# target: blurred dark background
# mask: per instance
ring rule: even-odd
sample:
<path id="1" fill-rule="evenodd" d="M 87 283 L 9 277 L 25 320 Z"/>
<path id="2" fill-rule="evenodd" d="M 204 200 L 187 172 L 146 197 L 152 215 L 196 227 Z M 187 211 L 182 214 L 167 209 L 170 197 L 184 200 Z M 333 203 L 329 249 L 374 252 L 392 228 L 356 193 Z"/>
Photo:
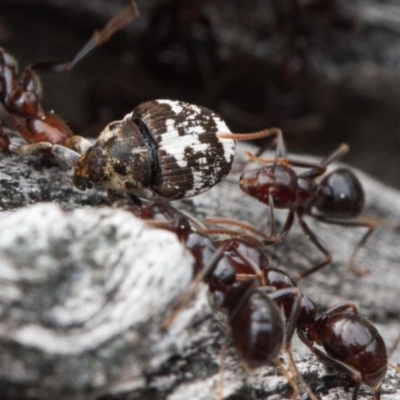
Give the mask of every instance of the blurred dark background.
<path id="1" fill-rule="evenodd" d="M 53 109 L 68 122 L 76 134 L 96 137 L 108 122 L 119 119 L 143 101 L 158 98 L 179 99 L 206 106 L 221 114 L 233 132 L 245 132 L 276 126 L 283 129 L 290 151 L 325 156 L 341 142 L 350 143 L 351 150 L 345 161 L 400 189 L 400 1 L 298 0 L 138 0 L 141 17 L 84 60 L 70 73 L 41 73 L 43 88 L 43 103 L 46 109 Z M 0 0 L 0 45 L 16 57 L 21 69 L 34 61 L 69 61 L 96 30 L 129 1 L 88 0 L 84 2 L 68 0 Z M 1 107 L 0 117 L 6 125 L 9 118 Z"/>

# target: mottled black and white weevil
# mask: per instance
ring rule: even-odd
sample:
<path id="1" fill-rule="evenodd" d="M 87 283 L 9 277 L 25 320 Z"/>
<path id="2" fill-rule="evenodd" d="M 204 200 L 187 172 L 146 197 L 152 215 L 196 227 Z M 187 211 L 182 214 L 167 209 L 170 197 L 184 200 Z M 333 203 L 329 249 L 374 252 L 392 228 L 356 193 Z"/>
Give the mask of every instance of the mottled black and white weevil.
<path id="1" fill-rule="evenodd" d="M 74 167 L 73 182 L 81 191 L 91 187 L 94 182 L 112 191 L 122 191 L 130 194 L 133 201 L 140 203 L 139 198 L 173 200 L 195 196 L 210 189 L 230 172 L 235 153 L 235 140 L 246 140 L 281 134 L 277 128 L 246 134 L 233 134 L 220 116 L 207 108 L 179 101 L 167 100 L 153 100 L 139 105 L 121 120 L 110 123 L 103 131 L 94 145 L 80 136 L 71 136 L 62 145 L 40 142 L 24 146 L 16 150 L 20 154 L 28 154 L 45 149 L 50 149 L 54 156 Z"/>

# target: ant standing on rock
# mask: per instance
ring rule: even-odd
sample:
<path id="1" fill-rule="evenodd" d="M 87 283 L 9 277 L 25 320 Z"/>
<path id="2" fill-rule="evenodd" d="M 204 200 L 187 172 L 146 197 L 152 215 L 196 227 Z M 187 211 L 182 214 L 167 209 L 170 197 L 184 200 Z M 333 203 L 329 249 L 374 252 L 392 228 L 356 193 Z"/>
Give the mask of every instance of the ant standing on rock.
<path id="1" fill-rule="evenodd" d="M 290 343 L 295 329 L 303 343 L 325 364 L 353 378 L 357 382 L 351 399 L 358 400 L 360 385 L 364 383 L 375 390 L 375 400 L 380 398 L 381 383 L 386 374 L 388 362 L 388 358 L 385 344 L 381 336 L 372 323 L 358 313 L 357 309 L 352 302 L 346 302 L 335 306 L 317 316 L 317 308 L 312 300 L 298 291 L 289 296 L 277 300 L 277 304 L 282 307 L 287 321 L 286 332 L 285 348 L 290 350 Z M 279 269 L 269 267 L 268 259 L 263 250 L 263 245 L 253 239 L 249 240 L 245 238 L 234 238 L 219 243 L 225 246 L 224 252 L 235 266 L 238 280 L 248 280 L 252 275 L 256 274 L 261 277 L 260 281 L 263 286 L 276 288 L 278 292 L 284 289 L 297 288 L 295 281 L 287 274 Z M 243 337 L 238 326 L 238 337 Z M 322 347 L 325 352 L 317 348 L 315 344 Z"/>
<path id="2" fill-rule="evenodd" d="M 289 299 L 299 299 L 300 293 L 294 282 L 280 287 L 274 287 L 264 282 L 264 275 L 260 275 L 260 267 L 247 262 L 246 257 L 241 261 L 234 256 L 232 252 L 240 240 L 236 239 L 227 240 L 216 244 L 207 233 L 207 229 L 192 217 L 182 213 L 167 203 L 157 201 L 144 204 L 140 207 L 129 205 L 128 210 L 155 227 L 169 230 L 175 233 L 180 241 L 188 248 L 195 258 L 194 275 L 196 279 L 179 307 L 165 323 L 166 329 L 172 324 L 181 309 L 190 299 L 198 285 L 202 280 L 208 285 L 211 302 L 217 313 L 223 313 L 233 341 L 233 345 L 239 355 L 246 370 L 250 371 L 265 365 L 269 365 L 272 361 L 276 363 L 294 389 L 294 393 L 298 395 L 298 388 L 292 377 L 285 371 L 277 357 L 284 344 L 285 349 L 289 355 L 290 366 L 296 371 L 291 353 L 290 344 L 293 333 L 294 321 L 296 314 L 296 308 L 290 305 L 301 303 Z M 265 266 L 269 264 L 268 259 L 263 251 L 252 249 L 250 244 L 248 250 L 253 254 L 257 253 L 259 262 Z M 288 319 L 285 325 L 278 307 L 281 302 L 288 305 L 287 310 Z M 197 227 L 192 229 L 192 224 Z"/>
<path id="3" fill-rule="evenodd" d="M 364 227 L 368 229 L 356 246 L 350 258 L 350 267 L 356 273 L 364 275 L 365 271 L 357 269 L 352 265 L 357 252 L 365 243 L 376 227 L 374 223 L 359 219 L 364 207 L 364 194 L 361 184 L 355 174 L 347 168 L 341 168 L 326 174 L 328 166 L 348 152 L 349 147 L 344 144 L 318 163 L 296 160 L 288 157 L 282 134 L 278 130 L 276 151 L 274 160 L 263 159 L 250 155 L 251 160 L 262 163 L 267 165 L 261 168 L 245 172 L 240 176 L 240 188 L 247 194 L 257 199 L 270 207 L 271 223 L 271 234 L 267 244 L 280 242 L 289 232 L 296 216 L 303 232 L 324 255 L 325 259 L 300 275 L 299 280 L 321 269 L 332 261 L 332 254 L 320 238 L 313 231 L 304 220 L 304 216 L 309 216 L 321 222 L 350 227 Z M 276 232 L 274 209 L 287 209 L 289 213 L 280 231 Z M 306 168 L 305 172 L 297 173 L 293 167 Z M 322 177 L 321 182 L 315 179 Z"/>
<path id="4" fill-rule="evenodd" d="M 318 316 L 315 304 L 309 297 L 301 293 L 295 281 L 284 271 L 271 267 L 262 242 L 248 236 L 236 237 L 217 242 L 210 239 L 209 234 L 216 234 L 218 230 L 206 229 L 194 220 L 201 232 L 191 227 L 192 220 L 166 203 L 155 202 L 147 204 L 140 208 L 130 208 L 134 213 L 154 225 L 174 232 L 193 254 L 196 260 L 196 275 L 208 284 L 213 304 L 217 312 L 227 313 L 227 322 L 234 346 L 247 370 L 251 370 L 268 364 L 275 359 L 283 347 L 289 355 L 290 364 L 311 399 L 316 398 L 298 373 L 291 354 L 291 342 L 295 329 L 302 341 L 322 362 L 351 377 L 357 382 L 351 399 L 357 400 L 361 384 L 366 384 L 375 390 L 375 399 L 379 400 L 381 383 L 386 374 L 387 366 L 387 355 L 385 343 L 376 328 L 366 319 L 359 314 L 353 303 L 347 302 L 333 307 Z M 277 307 L 282 307 L 286 322 L 284 323 Z M 288 380 L 298 393 L 297 385 L 287 376 Z M 238 232 L 222 231 L 220 233 L 235 235 Z M 314 345 L 322 346 L 323 351 Z M 172 323 L 170 318 L 167 327 Z"/>

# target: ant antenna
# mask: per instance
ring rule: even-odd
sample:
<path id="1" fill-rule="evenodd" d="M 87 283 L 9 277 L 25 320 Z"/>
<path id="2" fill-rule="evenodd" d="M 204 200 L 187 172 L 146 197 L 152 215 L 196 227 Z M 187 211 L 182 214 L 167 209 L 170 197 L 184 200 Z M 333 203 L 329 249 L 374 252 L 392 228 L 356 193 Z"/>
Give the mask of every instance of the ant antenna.
<path id="1" fill-rule="evenodd" d="M 273 128 L 261 130 L 262 131 L 258 131 L 251 133 L 227 133 L 221 132 L 217 133 L 217 136 L 222 139 L 241 140 L 250 140 L 259 139 L 275 135 L 279 137 L 280 136 L 282 135 L 282 131 L 278 128 L 273 127 Z"/>
<path id="2" fill-rule="evenodd" d="M 89 54 L 92 50 L 108 41 L 112 36 L 140 16 L 136 0 L 132 0 L 130 4 L 123 9 L 110 20 L 107 23 L 101 30 L 96 30 L 91 38 L 75 56 L 70 62 L 59 64 L 55 64 L 51 62 L 41 62 L 32 64 L 28 69 L 35 70 L 47 70 L 57 72 L 68 72 L 80 61 Z"/>

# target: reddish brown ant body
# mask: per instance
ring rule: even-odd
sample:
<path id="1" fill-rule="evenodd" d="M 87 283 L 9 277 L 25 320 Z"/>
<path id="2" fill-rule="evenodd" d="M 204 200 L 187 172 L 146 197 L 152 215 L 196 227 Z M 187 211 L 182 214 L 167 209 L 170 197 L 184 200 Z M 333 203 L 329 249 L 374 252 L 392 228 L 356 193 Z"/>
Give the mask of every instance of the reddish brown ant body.
<path id="1" fill-rule="evenodd" d="M 376 328 L 365 318 L 358 314 L 357 307 L 351 302 L 347 302 L 334 306 L 317 317 L 317 309 L 314 303 L 309 297 L 294 291 L 292 296 L 287 296 L 276 301 L 283 308 L 287 321 L 286 345 L 288 349 L 295 328 L 301 341 L 322 361 L 336 370 L 353 378 L 357 382 L 351 400 L 357 400 L 361 384 L 365 384 L 375 390 L 375 400 L 380 398 L 381 383 L 386 374 L 388 359 L 385 343 Z M 278 269 L 270 268 L 261 244 L 257 246 L 254 241 L 238 239 L 229 239 L 229 245 L 225 248 L 225 252 L 238 270 L 247 277 L 251 276 L 256 268 L 251 268 L 252 264 L 259 263 L 263 284 L 274 287 L 281 290 L 287 288 L 297 288 L 295 281 L 286 273 Z M 314 344 L 322 346 L 325 353 L 314 346 Z"/>
<path id="2" fill-rule="evenodd" d="M 304 233 L 311 241 L 325 256 L 324 260 L 300 275 L 299 280 L 317 271 L 332 262 L 332 256 L 329 250 L 323 242 L 312 230 L 304 220 L 304 216 L 309 216 L 321 222 L 351 227 L 364 227 L 368 229 L 355 248 L 350 259 L 350 265 L 355 272 L 362 273 L 352 265 L 357 251 L 362 247 L 375 228 L 374 223 L 358 219 L 364 208 L 364 192 L 358 179 L 352 171 L 346 168 L 338 169 L 325 175 L 328 165 L 343 156 L 349 149 L 347 145 L 342 145 L 319 163 L 307 162 L 288 158 L 282 135 L 278 133 L 278 142 L 274 160 L 266 160 L 250 155 L 252 160 L 267 164 L 261 168 L 245 172 L 240 176 L 240 188 L 246 193 L 270 207 L 271 219 L 271 237 L 267 244 L 281 241 L 289 232 L 296 216 Z M 287 209 L 289 213 L 280 231 L 276 233 L 274 214 L 274 209 Z M 292 167 L 306 168 L 306 172 L 298 173 Z M 323 177 L 320 182 L 315 181 L 318 177 Z"/>
<path id="3" fill-rule="evenodd" d="M 40 80 L 36 72 L 40 70 L 57 71 L 68 71 L 79 61 L 88 54 L 91 50 L 105 42 L 116 32 L 139 16 L 136 2 L 133 1 L 129 6 L 125 7 L 122 11 L 109 21 L 101 31 L 96 31 L 93 36 L 71 62 L 64 64 L 57 64 L 48 62 L 32 64 L 25 69 L 19 82 L 17 81 L 18 67 L 15 58 L 4 49 L 0 47 L 0 102 L 11 117 L 19 134 L 30 144 L 45 142 L 56 145 L 68 145 L 68 139 L 72 137 L 73 133 L 64 121 L 52 112 L 48 112 L 43 109 L 41 103 L 41 89 Z M 9 141 L 0 126 L 0 149 L 6 152 L 9 148 Z"/>
<path id="4" fill-rule="evenodd" d="M 244 365 L 251 370 L 268 364 L 276 358 L 284 342 L 285 324 L 279 311 L 278 304 L 286 299 L 300 296 L 293 280 L 293 287 L 288 286 L 271 288 L 262 283 L 258 274 L 258 267 L 254 270 L 251 265 L 246 265 L 246 258 L 242 260 L 243 265 L 238 259 L 234 259 L 233 253 L 235 245 L 241 243 L 240 239 L 233 239 L 218 243 L 214 242 L 199 224 L 174 208 L 170 204 L 161 202 L 151 202 L 139 207 L 134 206 L 129 208 L 137 216 L 148 221 L 154 226 L 172 231 L 192 253 L 195 259 L 195 267 L 194 274 L 198 276 L 193 288 L 189 293 L 189 299 L 200 280 L 204 281 L 208 285 L 212 304 L 219 311 L 225 312 L 235 348 L 238 352 Z M 259 254 L 259 259 L 265 267 L 269 264 L 266 254 Z M 290 343 L 293 331 L 292 327 L 286 342 Z M 199 231 L 191 227 L 191 222 L 198 225 Z M 168 321 L 167 326 L 171 324 L 176 314 Z M 290 318 L 294 320 L 294 313 Z M 289 345 L 285 347 L 289 352 Z"/>
<path id="5" fill-rule="evenodd" d="M 338 371 L 350 376 L 357 382 L 351 399 L 357 400 L 361 384 L 365 384 L 375 389 L 375 400 L 379 400 L 381 382 L 387 371 L 387 352 L 382 338 L 374 326 L 366 319 L 358 314 L 356 307 L 350 302 L 340 304 L 317 316 L 317 308 L 311 299 L 300 292 L 295 281 L 284 271 L 270 267 L 269 260 L 263 249 L 264 244 L 250 237 L 235 237 L 219 242 L 213 242 L 206 233 L 212 233 L 212 229 L 201 233 L 192 228 L 186 216 L 166 203 L 150 203 L 139 209 L 142 217 L 150 218 L 153 224 L 173 231 L 190 248 L 198 263 L 197 271 L 201 271 L 203 280 L 208 284 L 213 303 L 217 310 L 226 312 L 233 342 L 245 366 L 251 370 L 270 363 L 284 346 L 291 358 L 291 342 L 295 329 L 300 338 L 318 358 Z M 285 324 L 278 310 L 279 305 L 283 310 L 286 322 Z M 315 344 L 321 346 L 325 352 L 318 349 Z"/>
<path id="6" fill-rule="evenodd" d="M 61 118 L 52 113 L 45 112 L 41 106 L 40 102 L 41 90 L 39 78 L 35 72 L 35 65 L 26 68 L 19 84 L 17 81 L 17 64 L 15 59 L 4 49 L 0 47 L 0 101 L 6 110 L 11 116 L 19 133 L 27 142 L 32 143 L 46 141 L 55 144 L 63 144 L 67 138 L 73 135 L 71 131 Z M 0 145 L 2 150 L 8 150 L 9 141 L 1 131 L 0 139 L 1 139 Z"/>

